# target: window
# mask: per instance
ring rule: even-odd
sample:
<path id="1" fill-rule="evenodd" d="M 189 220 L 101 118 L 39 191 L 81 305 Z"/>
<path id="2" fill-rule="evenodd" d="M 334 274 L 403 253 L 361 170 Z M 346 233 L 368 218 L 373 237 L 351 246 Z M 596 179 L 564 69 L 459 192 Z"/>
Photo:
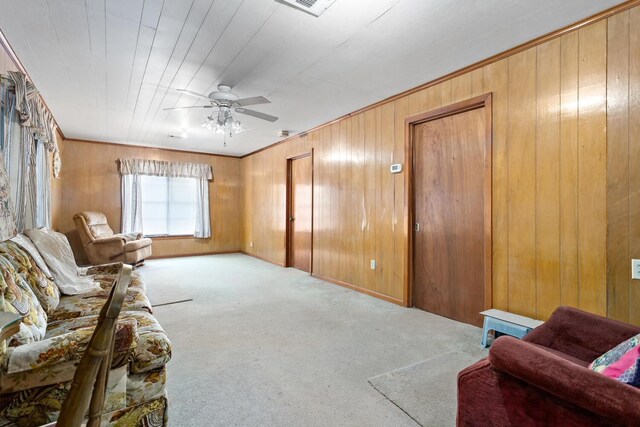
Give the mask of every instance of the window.
<path id="1" fill-rule="evenodd" d="M 177 235 L 194 235 L 196 221 L 198 180 L 194 178 L 186 178 L 155 176 L 149 176 L 143 175 L 141 180 L 142 206 L 142 219 L 144 234 L 148 236 Z"/>

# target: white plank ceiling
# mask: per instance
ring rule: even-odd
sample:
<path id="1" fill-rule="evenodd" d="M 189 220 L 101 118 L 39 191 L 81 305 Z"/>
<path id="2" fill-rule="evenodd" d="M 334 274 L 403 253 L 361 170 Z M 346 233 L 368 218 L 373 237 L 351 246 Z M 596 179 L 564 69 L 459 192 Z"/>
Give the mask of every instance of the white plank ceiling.
<path id="1" fill-rule="evenodd" d="M 0 0 L 0 27 L 42 94 L 67 137 L 234 155 L 242 155 L 278 141 L 277 131 L 283 129 L 298 133 L 478 61 L 613 6 L 621 0 L 338 0 L 319 18 L 272 0 Z M 201 105 L 202 101 L 175 91 L 180 87 L 208 95 L 220 83 L 228 85 L 241 97 L 264 95 L 273 103 L 250 108 L 280 117 L 275 123 L 238 115 L 247 131 L 228 139 L 225 149 L 222 136 L 199 126 L 210 110 L 162 111 L 165 107 Z M 169 134 L 179 134 L 183 128 L 188 131 L 188 139 L 169 138 Z"/>

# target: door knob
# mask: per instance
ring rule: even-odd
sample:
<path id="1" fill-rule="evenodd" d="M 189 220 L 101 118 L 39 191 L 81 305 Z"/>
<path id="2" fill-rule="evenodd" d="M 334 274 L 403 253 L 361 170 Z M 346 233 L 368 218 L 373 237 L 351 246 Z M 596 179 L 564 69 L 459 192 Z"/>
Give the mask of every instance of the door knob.
<path id="1" fill-rule="evenodd" d="M 290 217 L 289 220 L 291 222 L 295 221 L 295 218 L 294 217 Z"/>

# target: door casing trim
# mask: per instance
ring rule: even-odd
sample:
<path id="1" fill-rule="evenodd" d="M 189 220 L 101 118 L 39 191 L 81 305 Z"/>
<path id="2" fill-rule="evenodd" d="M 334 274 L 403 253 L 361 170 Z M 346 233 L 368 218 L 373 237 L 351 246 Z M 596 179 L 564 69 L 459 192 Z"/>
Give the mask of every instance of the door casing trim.
<path id="1" fill-rule="evenodd" d="M 292 202 L 292 161 L 311 156 L 311 230 L 310 253 L 310 269 L 309 274 L 313 275 L 313 245 L 314 223 L 314 164 L 313 147 L 311 150 L 307 152 L 291 155 L 286 158 L 286 171 L 287 175 L 286 180 L 286 214 L 285 221 L 286 225 L 285 238 L 285 246 L 286 250 L 285 259 L 285 267 L 292 267 L 292 261 L 291 257 L 292 253 L 291 248 L 291 224 L 289 220 L 293 209 Z"/>
<path id="2" fill-rule="evenodd" d="M 485 147 L 484 170 L 484 305 L 486 310 L 492 307 L 492 170 L 492 93 L 487 93 L 482 95 L 426 112 L 405 118 L 405 163 L 406 167 L 405 176 L 405 209 L 407 252 L 403 305 L 407 307 L 413 307 L 414 279 L 414 229 L 415 207 L 414 171 L 414 146 L 413 135 L 415 126 L 427 122 L 481 108 L 485 108 Z"/>

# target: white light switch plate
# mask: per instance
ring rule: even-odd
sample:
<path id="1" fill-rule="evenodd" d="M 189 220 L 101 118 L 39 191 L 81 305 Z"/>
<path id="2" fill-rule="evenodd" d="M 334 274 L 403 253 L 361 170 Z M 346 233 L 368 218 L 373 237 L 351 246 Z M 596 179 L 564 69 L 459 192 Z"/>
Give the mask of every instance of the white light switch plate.
<path id="1" fill-rule="evenodd" d="M 632 264 L 632 279 L 635 279 L 640 280 L 640 259 L 632 259 L 631 266 Z"/>
<path id="2" fill-rule="evenodd" d="M 374 260 L 372 259 L 370 263 L 370 268 L 373 270 L 377 269 L 376 268 L 376 260 Z"/>

